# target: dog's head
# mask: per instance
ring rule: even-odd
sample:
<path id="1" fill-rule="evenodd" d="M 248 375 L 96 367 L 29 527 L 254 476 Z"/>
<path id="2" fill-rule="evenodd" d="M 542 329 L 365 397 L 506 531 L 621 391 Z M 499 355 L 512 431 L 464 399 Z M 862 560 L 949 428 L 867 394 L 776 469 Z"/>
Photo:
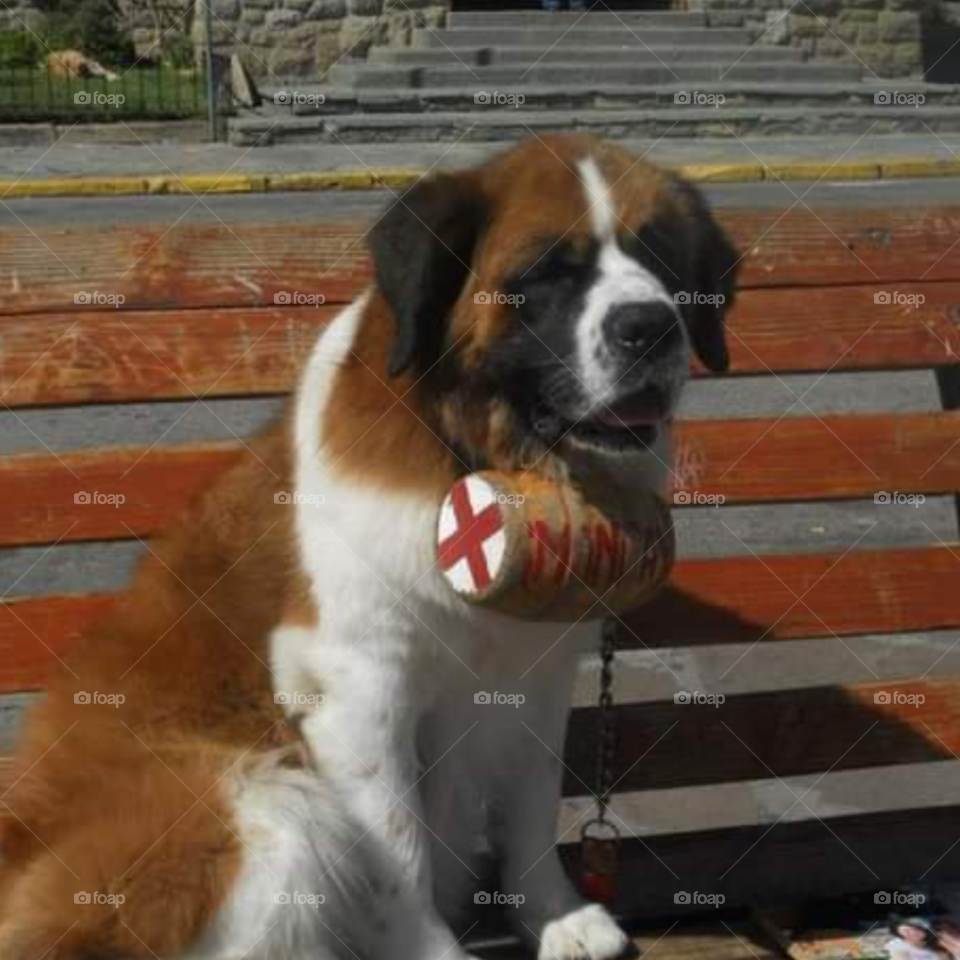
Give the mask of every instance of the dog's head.
<path id="1" fill-rule="evenodd" d="M 637 160 L 613 144 L 578 135 L 530 139 L 485 167 L 421 180 L 397 199 L 372 229 L 370 239 L 378 290 L 395 318 L 395 333 L 387 365 L 388 377 L 412 377 L 442 436 L 472 468 L 528 466 L 545 454 L 589 450 L 614 456 L 652 447 L 671 416 L 688 375 L 691 349 L 708 369 L 721 372 L 729 365 L 723 332 L 724 310 L 732 304 L 737 255 L 696 190 L 683 180 Z"/>

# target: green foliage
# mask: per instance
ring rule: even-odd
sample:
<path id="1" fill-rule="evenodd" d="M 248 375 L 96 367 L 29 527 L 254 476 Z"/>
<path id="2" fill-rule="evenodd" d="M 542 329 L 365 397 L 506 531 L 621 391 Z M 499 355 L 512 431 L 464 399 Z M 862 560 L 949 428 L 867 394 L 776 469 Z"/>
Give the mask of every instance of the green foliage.
<path id="1" fill-rule="evenodd" d="M 37 38 L 30 31 L 0 31 L 0 68 L 30 67 L 34 66 L 42 59 L 42 47 Z"/>
<path id="2" fill-rule="evenodd" d="M 183 33 L 171 33 L 165 37 L 161 44 L 163 62 L 171 67 L 182 68 L 187 68 L 194 65 L 194 49 L 190 37 Z"/>
<path id="3" fill-rule="evenodd" d="M 119 12 L 116 0 L 48 0 L 47 30 L 44 39 L 48 47 L 53 50 L 76 48 L 107 66 L 121 66 L 132 63 L 134 59 L 134 46 L 130 35 L 117 29 L 117 21 Z"/>

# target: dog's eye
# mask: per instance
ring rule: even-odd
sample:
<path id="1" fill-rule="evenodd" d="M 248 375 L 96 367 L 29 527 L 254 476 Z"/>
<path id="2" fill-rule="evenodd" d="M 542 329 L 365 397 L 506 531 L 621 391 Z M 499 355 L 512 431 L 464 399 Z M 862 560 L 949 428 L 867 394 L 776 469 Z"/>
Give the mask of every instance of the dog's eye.
<path id="1" fill-rule="evenodd" d="M 625 254 L 640 263 L 642 267 L 658 276 L 669 287 L 681 284 L 682 262 L 673 237 L 651 224 L 646 224 L 634 232 L 618 234 L 618 244 Z"/>

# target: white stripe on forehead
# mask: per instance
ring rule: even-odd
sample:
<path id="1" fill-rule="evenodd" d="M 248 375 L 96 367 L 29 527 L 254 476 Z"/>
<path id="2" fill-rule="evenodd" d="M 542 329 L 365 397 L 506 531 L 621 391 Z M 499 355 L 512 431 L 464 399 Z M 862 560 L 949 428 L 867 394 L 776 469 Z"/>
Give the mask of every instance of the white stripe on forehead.
<path id="1" fill-rule="evenodd" d="M 615 234 L 616 213 L 612 203 L 612 197 L 610 189 L 594 158 L 588 157 L 576 162 L 580 172 L 581 180 L 588 203 L 593 232 L 598 239 L 603 240 L 611 238 Z"/>

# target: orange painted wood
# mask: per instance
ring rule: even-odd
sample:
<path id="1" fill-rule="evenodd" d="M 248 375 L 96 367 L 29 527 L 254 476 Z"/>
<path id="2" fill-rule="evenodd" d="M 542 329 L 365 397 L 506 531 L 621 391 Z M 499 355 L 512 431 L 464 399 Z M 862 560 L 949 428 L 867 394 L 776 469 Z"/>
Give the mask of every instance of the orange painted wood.
<path id="1" fill-rule="evenodd" d="M 0 692 L 44 689 L 48 669 L 54 658 L 62 656 L 79 638 L 84 630 L 114 605 L 113 595 L 79 595 L 75 596 L 57 596 L 0 603 Z"/>
<path id="2" fill-rule="evenodd" d="M 125 309 L 181 306 L 274 305 L 274 295 L 282 291 L 324 295 L 328 303 L 350 301 L 359 285 L 355 275 L 362 252 L 363 225 L 355 221 L 306 223 L 284 222 L 168 223 L 114 226 L 107 224 L 36 229 L 31 237 L 19 226 L 0 233 L 0 314 L 74 308 L 76 293 L 123 294 Z"/>
<path id="3" fill-rule="evenodd" d="M 960 491 L 960 411 L 943 411 L 927 414 L 785 417 L 781 419 L 699 420 L 678 423 L 673 480 L 676 490 L 723 494 L 729 503 L 818 499 L 871 498 L 880 491 L 938 493 Z"/>
<path id="4" fill-rule="evenodd" d="M 742 291 L 727 319 L 727 336 L 732 372 L 750 373 L 905 368 L 957 364 L 960 351 L 960 283 L 945 282 L 915 284 L 897 284 L 807 288 L 768 288 Z M 876 304 L 874 298 L 879 293 L 923 296 L 925 302 L 917 307 L 904 303 Z"/>
<path id="5" fill-rule="evenodd" d="M 314 343 L 318 331 L 343 305 L 333 303 L 322 307 L 259 307 L 178 309 L 147 311 L 114 309 L 0 316 L 0 401 L 9 406 L 272 394 L 292 389 L 301 362 Z M 837 369 L 923 367 L 957 362 L 953 349 L 960 349 L 960 283 L 927 283 L 888 290 L 907 295 L 922 294 L 926 301 L 921 307 L 875 304 L 873 287 L 745 290 L 727 321 L 733 372 L 758 373 Z"/>
<path id="6" fill-rule="evenodd" d="M 58 457 L 31 455 L 0 458 L 0 496 L 11 508 L 0 512 L 0 545 L 11 545 L 40 542 L 127 538 L 151 534 L 169 523 L 191 497 L 204 488 L 235 461 L 244 448 L 235 443 L 176 447 L 132 448 L 65 454 Z M 124 496 L 123 503 L 94 503 L 93 494 Z M 89 503 L 83 500 L 80 494 L 90 494 Z"/>
<path id="7" fill-rule="evenodd" d="M 903 415 L 680 422 L 677 431 L 674 483 L 676 490 L 700 494 L 723 494 L 729 503 L 872 497 L 879 491 L 935 494 L 960 490 L 960 412 Z M 0 501 L 17 507 L 0 512 L 0 546 L 94 539 L 122 539 L 155 533 L 172 519 L 188 499 L 231 463 L 243 447 L 233 442 L 172 447 L 106 449 L 60 455 L 20 455 L 0 459 Z M 118 506 L 74 502 L 77 493 L 123 494 L 125 501 Z"/>
<path id="8" fill-rule="evenodd" d="M 0 232 L 0 312 L 40 311 L 74 304 L 74 294 L 82 290 L 124 294 L 128 308 L 168 305 L 202 306 L 272 304 L 275 291 L 292 287 L 303 292 L 325 292 L 328 302 L 349 299 L 370 276 L 363 238 L 366 221 L 326 221 L 313 223 L 267 222 L 196 223 L 40 228 L 27 240 L 21 228 Z M 952 246 L 960 230 L 960 207 L 921 209 L 810 210 L 799 206 L 784 215 L 782 209 L 719 212 L 719 218 L 744 256 L 740 281 L 743 287 L 893 283 L 960 279 L 960 246 Z"/>
<path id="9" fill-rule="evenodd" d="M 960 627 L 960 545 L 876 550 L 855 549 L 844 553 L 750 556 L 692 559 L 678 564 L 671 585 L 646 607 L 624 617 L 623 643 L 631 647 L 769 641 L 876 633 L 895 633 Z"/>
<path id="10" fill-rule="evenodd" d="M 0 317 L 0 401 L 8 406 L 172 399 L 199 396 L 260 395 L 282 393 L 292 388 L 302 360 L 316 342 L 319 329 L 341 309 L 340 305 L 318 307 L 274 307 L 148 311 L 104 310 Z"/>
<path id="11" fill-rule="evenodd" d="M 799 204 L 784 214 L 782 209 L 719 211 L 718 216 L 739 251 L 743 252 L 741 284 L 747 286 L 829 285 L 857 283 L 865 284 L 960 279 L 960 246 L 954 243 L 960 232 L 960 207 L 918 208 L 903 207 L 879 208 L 818 208 Z"/>
<path id="12" fill-rule="evenodd" d="M 671 587 L 647 608 L 624 618 L 623 645 L 629 647 L 741 642 L 761 639 L 772 642 L 809 637 L 845 636 L 866 633 L 890 633 L 960 627 L 960 546 L 886 550 L 856 550 L 846 554 L 823 554 L 688 560 L 678 564 Z M 112 601 L 94 595 L 23 600 L 0 607 L 0 691 L 42 688 L 51 653 L 62 653 L 64 645 Z"/>

